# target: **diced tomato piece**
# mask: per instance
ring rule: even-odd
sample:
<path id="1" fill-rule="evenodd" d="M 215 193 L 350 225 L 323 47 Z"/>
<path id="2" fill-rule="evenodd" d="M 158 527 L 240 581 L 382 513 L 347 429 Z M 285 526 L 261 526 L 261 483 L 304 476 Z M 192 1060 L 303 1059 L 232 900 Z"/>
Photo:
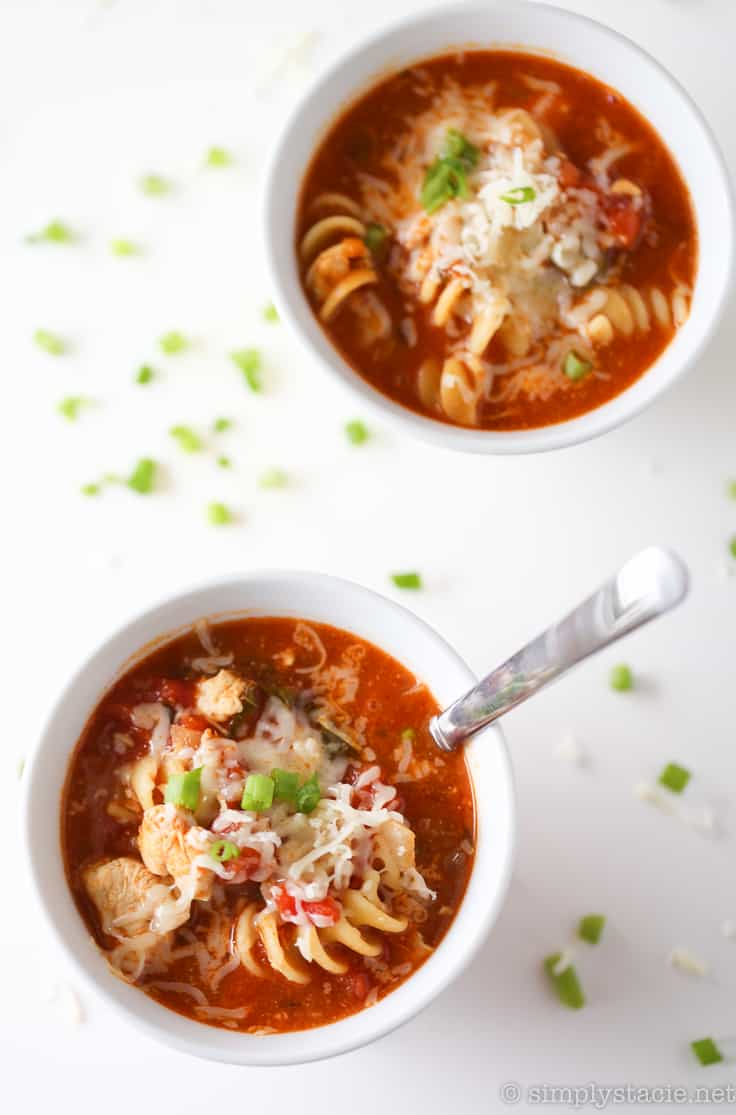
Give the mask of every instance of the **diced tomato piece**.
<path id="1" fill-rule="evenodd" d="M 327 921 L 331 924 L 336 924 L 340 917 L 340 905 L 332 898 L 327 896 L 324 900 L 302 901 L 301 907 L 305 915 L 310 919 L 314 917 Z M 294 918 L 297 914 L 297 906 L 295 898 L 283 887 L 273 888 L 273 896 L 280 914 L 285 918 Z"/>
<path id="2" fill-rule="evenodd" d="M 331 897 L 327 897 L 321 900 L 303 902 L 302 905 L 304 911 L 310 919 L 315 916 L 325 920 L 330 919 L 331 924 L 336 924 L 340 917 L 340 908 L 337 902 Z"/>
<path id="3" fill-rule="evenodd" d="M 352 971 L 350 975 L 351 988 L 353 993 L 356 998 L 362 1001 L 366 998 L 371 988 L 370 980 L 368 976 L 365 972 L 357 971 Z"/>
<path id="4" fill-rule="evenodd" d="M 183 712 L 177 718 L 176 723 L 182 727 L 197 732 L 203 732 L 210 726 L 206 718 L 197 713 Z"/>
<path id="5" fill-rule="evenodd" d="M 558 179 L 561 188 L 565 189 L 577 187 L 581 179 L 581 171 L 568 159 L 562 156 Z"/>
<path id="6" fill-rule="evenodd" d="M 360 774 L 360 768 L 352 764 L 349 764 L 346 769 L 342 779 L 343 784 L 354 785 Z"/>
<path id="7" fill-rule="evenodd" d="M 158 683 L 158 691 L 159 699 L 167 704 L 191 709 L 195 702 L 195 682 L 165 678 Z"/>
<path id="8" fill-rule="evenodd" d="M 611 233 L 623 248 L 632 248 L 638 240 L 642 225 L 642 215 L 630 206 L 623 206 L 613 209 L 608 215 L 608 226 Z"/>
<path id="9" fill-rule="evenodd" d="M 285 917 L 296 917 L 296 903 L 294 898 L 283 888 L 277 889 L 275 887 L 273 892 L 278 910 Z"/>
<path id="10" fill-rule="evenodd" d="M 248 881 L 260 865 L 261 859 L 259 853 L 254 849 L 245 847 L 241 850 L 239 856 L 235 859 L 230 861 L 224 865 L 227 869 L 232 871 L 232 876 L 228 881 L 231 883 L 242 883 Z"/>

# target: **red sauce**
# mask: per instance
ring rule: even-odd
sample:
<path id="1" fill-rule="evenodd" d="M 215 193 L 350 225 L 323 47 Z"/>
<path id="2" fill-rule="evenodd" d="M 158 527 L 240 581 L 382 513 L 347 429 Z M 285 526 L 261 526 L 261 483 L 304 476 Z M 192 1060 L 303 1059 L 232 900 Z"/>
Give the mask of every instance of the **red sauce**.
<path id="1" fill-rule="evenodd" d="M 418 924 L 411 921 L 405 933 L 380 935 L 383 949 L 380 968 L 336 944 L 329 949 L 350 964 L 346 974 L 332 975 L 317 967 L 308 985 L 293 984 L 264 964 L 265 978 L 256 978 L 242 966 L 225 976 L 215 993 L 202 979 L 192 956 L 171 962 L 166 972 L 149 979 L 144 972 L 139 986 L 167 1007 L 203 1022 L 190 996 L 150 986 L 160 981 L 185 983 L 202 990 L 211 1006 L 231 1010 L 246 1006 L 245 1018 L 211 1022 L 247 1031 L 302 1029 L 328 1023 L 359 1011 L 372 991 L 380 998 L 406 979 L 440 942 L 460 905 L 471 870 L 475 828 L 472 789 L 463 755 L 439 753 L 427 731 L 428 720 L 439 708 L 427 688 L 417 686 L 412 674 L 384 652 L 348 632 L 313 623 L 327 652 L 327 667 L 341 663 L 347 649 L 360 648 L 359 684 L 354 700 L 347 706 L 352 724 L 364 718 L 365 742 L 374 752 L 385 782 L 391 784 L 398 772 L 397 747 L 404 729 L 414 729 L 413 759 L 432 763 L 431 773 L 419 780 L 397 784 L 400 808 L 416 836 L 416 865 L 437 895 Z M 204 653 L 195 634 L 188 634 L 155 651 L 126 673 L 101 700 L 85 728 L 70 763 L 62 804 L 62 845 L 68 880 L 80 913 L 101 949 L 115 944 L 103 934 L 96 909 L 89 900 L 82 881 L 84 867 L 110 857 L 139 855 L 136 840 L 139 818 L 125 824 L 107 813 L 107 804 L 120 793 L 119 767 L 147 751 L 147 734 L 132 727 L 131 709 L 142 702 L 157 700 L 179 704 L 192 701 L 191 660 Z M 314 660 L 314 652 L 294 643 L 295 620 L 268 618 L 227 622 L 211 628 L 219 648 L 234 655 L 232 669 L 266 687 L 280 686 L 297 692 L 309 685 L 309 676 L 297 671 Z M 192 930 L 203 940 L 212 916 L 207 902 L 194 902 L 192 919 L 175 934 L 184 946 Z M 225 888 L 226 911 L 234 916 L 259 894 L 256 885 L 248 881 Z M 119 755 L 113 744 L 113 734 L 122 731 L 133 737 L 135 748 Z M 184 724 L 201 731 L 201 719 L 194 712 Z M 417 931 L 428 948 L 418 950 Z"/>
<path id="2" fill-rule="evenodd" d="M 636 148 L 616 162 L 615 176 L 633 180 L 643 191 L 648 203 L 645 221 L 633 211 L 629 198 L 606 198 L 608 229 L 625 258 L 616 271 L 616 281 L 641 289 L 656 285 L 669 299 L 677 281 L 693 287 L 697 261 L 697 238 L 695 217 L 687 189 L 670 152 L 652 126 L 622 95 L 585 73 L 548 58 L 503 51 L 472 51 L 461 54 L 436 57 L 386 78 L 341 113 L 318 147 L 303 183 L 297 225 L 299 242 L 315 219 L 309 208 L 321 193 L 336 191 L 360 202 L 362 175 L 390 178 L 383 161 L 385 153 L 408 141 L 414 117 L 430 108 L 449 79 L 464 90 L 496 82 L 495 107 L 519 107 L 533 113 L 541 92 L 522 81 L 522 75 L 558 84 L 562 89 L 539 119 L 559 141 L 558 153 L 564 156 L 560 179 L 561 188 L 579 185 L 590 159 L 607 149 L 606 127 Z M 389 340 L 372 346 L 361 343 L 349 299 L 334 319 L 323 326 L 329 338 L 352 368 L 377 390 L 414 411 L 448 422 L 449 418 L 419 401 L 417 386 L 418 367 L 427 359 L 447 356 L 447 334 L 430 322 L 431 310 L 400 288 L 390 270 L 378 260 L 379 282 L 372 288 L 391 316 L 392 330 Z M 570 419 L 596 408 L 625 390 L 646 371 L 672 339 L 674 328 L 663 327 L 619 337 L 597 353 L 597 367 L 606 377 L 589 375 L 544 399 L 517 398 L 512 406 L 493 397 L 480 405 L 477 424 L 484 429 L 505 430 L 544 426 Z M 398 324 L 410 313 L 416 328 L 416 344 L 408 344 Z M 485 357 L 501 363 L 506 357 L 494 338 Z"/>

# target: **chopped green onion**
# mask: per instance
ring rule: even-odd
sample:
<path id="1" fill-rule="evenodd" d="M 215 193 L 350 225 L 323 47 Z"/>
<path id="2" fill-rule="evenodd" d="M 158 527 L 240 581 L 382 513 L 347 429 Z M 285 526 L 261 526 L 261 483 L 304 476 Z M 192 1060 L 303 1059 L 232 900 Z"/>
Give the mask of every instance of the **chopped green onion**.
<path id="1" fill-rule="evenodd" d="M 592 363 L 580 357 L 574 350 L 570 350 L 566 356 L 563 365 L 563 370 L 565 374 L 570 380 L 575 381 L 581 380 L 592 368 Z"/>
<path id="2" fill-rule="evenodd" d="M 590 914 L 581 918 L 578 927 L 578 936 L 582 939 L 594 945 L 598 943 L 600 939 L 605 925 L 606 919 L 604 915 L 594 914 Z"/>
<path id="3" fill-rule="evenodd" d="M 727 492 L 730 499 L 736 500 L 736 479 L 732 479 L 734 480 L 729 481 L 727 488 Z"/>
<path id="4" fill-rule="evenodd" d="M 555 971 L 563 956 L 559 952 L 544 959 L 544 968 L 551 981 L 558 998 L 562 1004 L 572 1009 L 579 1009 L 585 1005 L 585 998 L 575 968 L 570 964 L 561 971 Z"/>
<path id="5" fill-rule="evenodd" d="M 247 777 L 241 800 L 241 808 L 246 811 L 259 812 L 269 809 L 273 802 L 275 787 L 273 780 L 268 776 L 258 773 L 251 773 Z"/>
<path id="6" fill-rule="evenodd" d="M 165 788 L 164 797 L 165 802 L 180 806 L 193 811 L 198 807 L 200 795 L 200 786 L 202 767 L 187 772 L 170 775 Z"/>
<path id="7" fill-rule="evenodd" d="M 216 458 L 216 463 L 220 468 L 227 469 L 232 467 L 232 463 L 231 458 L 225 455 L 221 455 Z"/>
<path id="8" fill-rule="evenodd" d="M 155 482 L 157 467 L 156 463 L 153 459 L 147 458 L 143 458 L 138 461 L 126 482 L 129 488 L 141 494 L 148 494 L 153 490 Z"/>
<path id="9" fill-rule="evenodd" d="M 268 303 L 263 309 L 262 315 L 264 320 L 269 323 L 274 324 L 279 322 L 279 315 L 274 303 Z"/>
<path id="10" fill-rule="evenodd" d="M 89 497 L 98 495 L 101 490 L 101 485 L 95 482 L 91 482 L 81 486 L 80 490 L 81 494 Z"/>
<path id="11" fill-rule="evenodd" d="M 231 428 L 233 424 L 231 420 L 224 417 L 220 417 L 215 420 L 212 428 L 214 432 L 219 433 L 226 432 Z"/>
<path id="12" fill-rule="evenodd" d="M 143 193 L 150 197 L 162 196 L 170 192 L 171 188 L 170 182 L 158 174 L 149 173 L 143 176 L 140 180 L 139 184 Z"/>
<path id="13" fill-rule="evenodd" d="M 731 539 L 729 545 L 729 551 L 732 557 L 736 559 L 736 534 Z"/>
<path id="14" fill-rule="evenodd" d="M 159 344 L 163 352 L 168 355 L 174 355 L 179 354 L 184 351 L 189 347 L 189 343 L 185 336 L 177 331 L 171 331 L 160 338 Z"/>
<path id="15" fill-rule="evenodd" d="M 274 784 L 274 800 L 279 801 L 296 802 L 299 785 L 299 779 L 296 773 L 276 768 L 271 773 L 271 778 Z"/>
<path id="16" fill-rule="evenodd" d="M 296 807 L 298 812 L 305 813 L 311 813 L 317 806 L 321 797 L 319 782 L 315 773 L 298 789 L 296 796 Z"/>
<path id="17" fill-rule="evenodd" d="M 409 727 L 402 730 L 401 735 L 402 741 L 406 740 L 411 741 L 416 738 L 416 733 L 415 729 Z"/>
<path id="18" fill-rule="evenodd" d="M 706 1066 L 718 1063 L 723 1062 L 724 1058 L 718 1047 L 712 1038 L 704 1038 L 690 1042 L 691 1048 L 702 1066 Z"/>
<path id="19" fill-rule="evenodd" d="M 537 195 L 535 189 L 530 186 L 519 187 L 513 188 L 504 194 L 500 195 L 500 199 L 510 205 L 514 206 L 534 201 Z"/>
<path id="20" fill-rule="evenodd" d="M 469 194 L 466 175 L 477 165 L 479 154 L 478 148 L 472 144 L 456 129 L 449 129 L 446 135 L 442 156 L 435 159 L 426 172 L 420 198 L 423 208 L 430 214 L 440 208 L 449 200 L 454 197 L 466 198 Z"/>
<path id="21" fill-rule="evenodd" d="M 363 239 L 370 252 L 377 255 L 381 253 L 385 246 L 388 236 L 388 231 L 384 226 L 378 223 L 372 222 L 367 225 Z"/>
<path id="22" fill-rule="evenodd" d="M 140 385 L 144 385 L 149 383 L 154 379 L 155 375 L 153 368 L 148 365 L 143 365 L 138 370 L 135 376 L 135 382 Z"/>
<path id="23" fill-rule="evenodd" d="M 397 588 L 413 590 L 417 590 L 422 588 L 422 582 L 421 575 L 416 572 L 406 572 L 404 573 L 396 573 L 391 575 L 391 580 Z"/>
<path id="24" fill-rule="evenodd" d="M 612 668 L 609 677 L 609 683 L 612 689 L 621 692 L 632 690 L 634 683 L 633 675 L 629 666 L 625 664 L 618 664 Z"/>
<path id="25" fill-rule="evenodd" d="M 209 849 L 209 854 L 212 859 L 219 863 L 225 863 L 239 857 L 240 853 L 239 846 L 225 839 L 221 839 L 214 842 Z"/>
<path id="26" fill-rule="evenodd" d="M 674 793 L 682 793 L 691 779 L 691 773 L 688 769 L 683 767 L 676 763 L 668 763 L 661 772 L 658 779 L 659 784 L 665 787 Z"/>
<path id="27" fill-rule="evenodd" d="M 61 401 L 57 407 L 58 413 L 70 421 L 76 421 L 83 409 L 91 405 L 91 399 L 81 396 L 68 396 Z"/>
<path id="28" fill-rule="evenodd" d="M 261 474 L 258 481 L 259 486 L 263 489 L 278 489 L 288 486 L 288 474 L 280 468 L 274 467 Z"/>
<path id="29" fill-rule="evenodd" d="M 180 448 L 187 453 L 196 452 L 202 450 L 202 441 L 198 434 L 190 427 L 182 425 L 177 425 L 170 428 L 169 433 L 178 443 Z"/>
<path id="30" fill-rule="evenodd" d="M 207 517 L 210 524 L 218 526 L 226 525 L 232 523 L 234 519 L 233 513 L 226 505 L 220 502 L 211 502 L 207 508 Z"/>
<path id="31" fill-rule="evenodd" d="M 254 348 L 233 351 L 230 355 L 232 360 L 242 372 L 249 387 L 257 393 L 262 391 L 262 380 L 261 375 L 262 359 L 260 351 Z"/>
<path id="32" fill-rule="evenodd" d="M 469 168 L 474 168 L 477 164 L 479 156 L 479 149 L 474 145 L 458 130 L 450 127 L 446 134 L 443 155 L 448 158 L 460 159 L 468 164 Z"/>
<path id="33" fill-rule="evenodd" d="M 37 329 L 33 336 L 35 343 L 42 349 L 49 354 L 57 356 L 66 352 L 67 348 L 66 342 L 60 336 L 45 329 Z"/>
<path id="34" fill-rule="evenodd" d="M 135 255 L 139 253 L 140 249 L 138 245 L 132 241 L 125 239 L 114 239 L 110 245 L 110 249 L 113 254 L 122 257 Z"/>
<path id="35" fill-rule="evenodd" d="M 426 172 L 420 196 L 422 206 L 428 214 L 432 214 L 453 198 L 460 197 L 465 198 L 469 196 L 467 178 L 468 164 L 459 159 L 447 157 L 435 159 Z"/>
<path id="36" fill-rule="evenodd" d="M 206 154 L 205 163 L 208 167 L 221 168 L 232 165 L 233 160 L 231 155 L 225 148 L 218 146 L 211 146 Z"/>
<path id="37" fill-rule="evenodd" d="M 345 433 L 349 442 L 354 445 L 360 445 L 365 443 L 369 438 L 369 432 L 365 424 L 360 420 L 355 419 L 348 422 L 345 426 Z"/>
<path id="38" fill-rule="evenodd" d="M 76 237 L 73 231 L 59 219 L 54 219 L 47 224 L 44 228 L 37 233 L 26 236 L 26 242 L 31 243 L 69 243 L 74 241 Z"/>

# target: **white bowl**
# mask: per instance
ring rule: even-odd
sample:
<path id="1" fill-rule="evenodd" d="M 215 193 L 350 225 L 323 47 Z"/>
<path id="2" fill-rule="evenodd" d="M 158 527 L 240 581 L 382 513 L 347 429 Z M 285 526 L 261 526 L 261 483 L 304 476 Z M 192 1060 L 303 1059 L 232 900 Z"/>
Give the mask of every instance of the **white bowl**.
<path id="1" fill-rule="evenodd" d="M 730 184 L 721 154 L 702 115 L 682 87 L 655 60 L 620 34 L 583 16 L 550 6 L 515 0 L 472 0 L 417 14 L 364 41 L 323 73 L 292 111 L 276 145 L 266 178 L 264 228 L 275 301 L 282 315 L 321 364 L 351 388 L 381 418 L 418 437 L 451 449 L 499 454 L 545 451 L 592 439 L 633 417 L 683 374 L 695 362 L 718 321 L 731 280 L 733 247 L 733 207 Z M 621 92 L 649 120 L 671 150 L 689 189 L 696 213 L 700 245 L 698 274 L 689 319 L 653 366 L 630 387 L 605 404 L 574 419 L 542 428 L 514 431 L 482 431 L 454 427 L 414 413 L 375 390 L 345 362 L 320 328 L 302 291 L 295 253 L 295 218 L 300 189 L 307 167 L 324 133 L 341 109 L 388 72 L 461 45 L 544 53 L 587 72 Z"/>
<path id="2" fill-rule="evenodd" d="M 402 985 L 377 1004 L 343 1020 L 319 1028 L 279 1035 L 257 1036 L 223 1030 L 182 1017 L 111 974 L 78 913 L 66 881 L 59 837 L 61 794 L 70 756 L 86 721 L 105 690 L 136 657 L 151 650 L 151 642 L 177 634 L 203 616 L 300 616 L 350 630 L 388 652 L 424 681 L 441 704 L 447 704 L 476 681 L 468 667 L 440 636 L 405 608 L 353 583 L 318 574 L 275 572 L 225 578 L 182 593 L 143 613 L 102 644 L 75 674 L 56 703 L 24 775 L 23 844 L 28 851 L 30 874 L 47 919 L 87 988 L 127 1016 L 131 1024 L 181 1051 L 212 1060 L 244 1065 L 281 1065 L 322 1059 L 361 1046 L 396 1028 L 423 1008 L 464 969 L 483 942 L 500 909 L 510 876 L 514 830 L 514 807 L 511 773 L 503 736 L 495 726 L 485 730 L 467 750 L 477 808 L 477 847 L 474 866 L 463 902 L 445 938 L 424 965 Z"/>

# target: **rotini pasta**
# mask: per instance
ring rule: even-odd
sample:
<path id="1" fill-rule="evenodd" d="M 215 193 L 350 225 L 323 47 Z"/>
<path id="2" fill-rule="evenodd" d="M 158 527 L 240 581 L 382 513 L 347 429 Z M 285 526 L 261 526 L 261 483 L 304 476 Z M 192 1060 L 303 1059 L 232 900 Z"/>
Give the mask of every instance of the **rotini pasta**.
<path id="1" fill-rule="evenodd" d="M 694 282 L 697 247 L 693 210 L 682 179 L 662 140 L 626 101 L 592 79 L 551 60 L 514 53 L 473 51 L 424 61 L 420 69 L 387 77 L 338 120 L 319 148 L 303 189 L 300 254 L 305 287 L 330 335 L 362 376 L 392 398 L 423 414 L 464 426 L 498 429 L 539 426 L 577 416 L 618 394 L 641 375 L 687 321 Z M 327 289 L 346 266 L 361 273 L 365 285 L 373 273 L 390 326 L 371 339 L 350 314 L 333 329 Z M 331 277 L 323 284 L 305 261 L 316 244 L 327 253 L 319 267 Z M 357 238 L 370 240 L 369 228 L 384 247 L 361 261 Z M 338 308 L 353 294 L 350 283 L 337 289 Z M 339 257 L 352 252 L 356 261 L 346 264 Z M 342 248 L 328 243 L 339 236 Z"/>
<path id="2" fill-rule="evenodd" d="M 332 974 L 342 974 L 348 970 L 349 963 L 327 950 L 327 945 L 337 945 L 363 957 L 375 957 L 383 952 L 382 946 L 377 938 L 372 939 L 362 931 L 372 929 L 384 933 L 402 933 L 408 926 L 407 918 L 392 917 L 378 895 L 379 873 L 372 870 L 359 890 L 350 889 L 345 893 L 341 912 L 333 925 L 319 928 L 312 924 L 293 926 L 280 924 L 276 911 L 260 911 L 255 903 L 250 905 L 239 915 L 235 932 L 236 948 L 242 964 L 255 975 L 263 972 L 252 952 L 259 941 L 269 965 L 290 982 L 304 984 L 312 978 L 304 963 L 313 964 Z"/>
<path id="3" fill-rule="evenodd" d="M 483 394 L 485 375 L 478 360 L 469 355 L 464 359 L 454 356 L 446 359 L 443 363 L 439 383 L 439 399 L 443 413 L 451 420 L 461 425 L 471 426 L 476 425 L 478 406 Z"/>
<path id="4" fill-rule="evenodd" d="M 300 1029 L 340 1018 L 375 1002 L 413 972 L 436 947 L 463 892 L 472 860 L 472 796 L 462 756 L 439 754 L 426 728 L 438 706 L 410 673 L 379 650 L 348 633 L 303 621 L 271 618 L 236 620 L 181 636 L 141 660 L 119 679 L 92 716 L 72 764 L 64 801 L 64 853 L 79 910 L 103 948 L 110 968 L 121 978 L 194 1019 L 252 1031 Z M 434 836 L 431 793 L 412 804 L 407 782 L 436 778 L 455 787 L 453 797 L 441 796 L 441 835 Z M 412 826 L 424 823 L 420 863 Z M 448 847 L 458 859 L 447 865 Z"/>
<path id="5" fill-rule="evenodd" d="M 315 199 L 312 209 L 318 211 L 342 209 L 348 213 L 334 213 L 320 218 L 310 225 L 300 242 L 300 260 L 306 268 L 305 285 L 319 305 L 320 318 L 324 322 L 330 322 L 353 293 L 367 285 L 376 283 L 378 279 L 370 253 L 364 242 L 366 227 L 360 217 L 360 208 L 349 199 L 338 193 L 325 193 Z"/>
<path id="6" fill-rule="evenodd" d="M 610 289 L 596 288 L 591 295 L 606 294 L 599 310 L 582 326 L 583 333 L 592 344 L 604 346 L 611 343 L 617 335 L 628 338 L 637 333 L 645 333 L 654 328 L 670 331 L 683 325 L 689 313 L 689 291 L 679 284 L 669 297 L 658 286 L 640 290 L 628 284 L 622 284 Z"/>

